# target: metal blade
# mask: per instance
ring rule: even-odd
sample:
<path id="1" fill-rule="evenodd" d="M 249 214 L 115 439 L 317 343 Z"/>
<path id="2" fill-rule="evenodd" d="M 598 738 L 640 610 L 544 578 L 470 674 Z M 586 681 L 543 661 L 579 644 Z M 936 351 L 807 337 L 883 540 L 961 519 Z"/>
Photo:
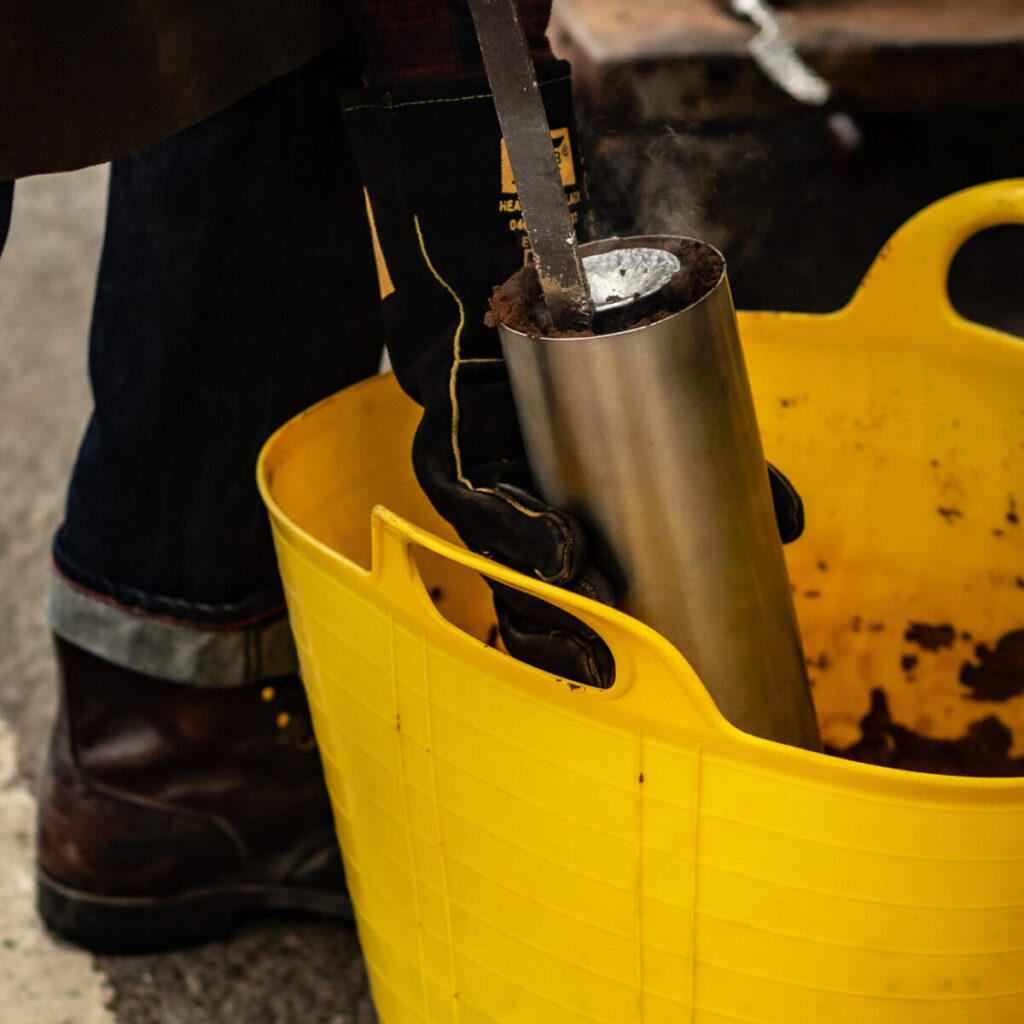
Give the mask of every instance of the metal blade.
<path id="1" fill-rule="evenodd" d="M 784 34 L 775 10 L 764 0 L 728 0 L 730 11 L 750 21 L 761 30 L 748 42 L 748 52 L 768 78 L 798 101 L 809 105 L 820 106 L 828 101 L 831 91 L 829 84 L 806 64 Z"/>
<path id="2" fill-rule="evenodd" d="M 577 248 L 576 237 L 559 171 L 552 140 L 516 0 L 468 0 L 492 92 L 544 298 L 556 329 L 583 330 L 592 327 L 593 307 Z"/>

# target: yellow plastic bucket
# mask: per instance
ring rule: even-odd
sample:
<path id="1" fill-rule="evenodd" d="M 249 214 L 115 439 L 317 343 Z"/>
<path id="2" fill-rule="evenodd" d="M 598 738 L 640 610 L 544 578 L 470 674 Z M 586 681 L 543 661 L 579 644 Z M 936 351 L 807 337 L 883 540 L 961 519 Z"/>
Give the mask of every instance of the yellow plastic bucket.
<path id="1" fill-rule="evenodd" d="M 458 546 L 417 489 L 407 455 L 418 411 L 386 377 L 337 394 L 286 425 L 268 442 L 260 461 L 260 484 L 270 515 L 375 1001 L 383 1023 L 720 1024 L 1017 1024 L 1024 1019 L 1024 780 L 945 777 L 867 766 L 759 740 L 734 729 L 720 716 L 684 658 L 658 635 L 624 615 L 498 567 Z M 807 533 L 787 551 L 826 740 L 850 742 L 874 685 L 885 687 L 896 719 L 933 736 L 953 736 L 994 709 L 1024 739 L 1022 697 L 994 703 L 973 699 L 957 675 L 1024 622 L 1024 344 L 959 318 L 945 296 L 947 267 L 963 240 L 987 225 L 1024 221 L 1024 182 L 1015 180 L 961 192 L 923 211 L 893 236 L 848 307 L 832 315 L 739 314 L 767 455 L 790 474 L 808 505 Z M 516 662 L 487 642 L 494 628 L 490 603 L 478 571 L 550 600 L 584 618 L 607 639 L 617 659 L 618 679 L 609 692 L 580 687 Z M 955 639 L 931 651 L 905 638 L 913 623 L 953 627 Z"/>

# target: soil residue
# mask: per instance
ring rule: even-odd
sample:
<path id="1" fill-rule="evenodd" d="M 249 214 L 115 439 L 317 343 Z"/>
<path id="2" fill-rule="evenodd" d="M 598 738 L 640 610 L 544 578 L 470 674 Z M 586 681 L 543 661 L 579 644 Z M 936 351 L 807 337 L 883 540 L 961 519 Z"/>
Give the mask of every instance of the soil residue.
<path id="1" fill-rule="evenodd" d="M 960 682 L 970 690 L 969 699 L 980 701 L 1004 701 L 1024 693 L 1024 629 L 1005 634 L 997 641 L 995 649 L 991 650 L 984 644 L 977 645 L 975 649 L 977 664 L 969 662 L 963 663 L 959 676 Z"/>
<path id="2" fill-rule="evenodd" d="M 563 338 L 592 336 L 596 333 L 634 329 L 658 322 L 694 304 L 706 295 L 721 281 L 725 268 L 724 260 L 714 248 L 696 240 L 659 236 L 645 239 L 612 239 L 598 245 L 600 251 L 640 246 L 661 248 L 673 253 L 680 261 L 681 267 L 651 301 L 645 301 L 636 319 L 623 321 L 620 314 L 603 325 L 599 320 L 596 331 L 560 331 L 549 326 L 545 319 L 546 315 L 538 276 L 533 265 L 526 266 L 503 284 L 494 288 L 485 322 L 490 328 L 502 324 L 532 338 L 546 337 Z"/>
<path id="3" fill-rule="evenodd" d="M 1009 756 L 1013 741 L 1012 731 L 995 716 L 991 715 L 969 724 L 965 735 L 955 739 L 936 739 L 922 736 L 905 726 L 893 721 L 884 689 L 876 688 L 871 691 L 869 711 L 861 721 L 862 738 L 847 748 L 826 747 L 826 753 L 862 763 L 927 773 L 976 777 L 1009 777 L 1024 776 L 1024 759 Z"/>
<path id="4" fill-rule="evenodd" d="M 911 622 L 904 634 L 904 639 L 919 646 L 926 651 L 937 651 L 943 647 L 952 647 L 956 636 L 955 628 L 951 624 L 932 625 L 921 623 Z"/>

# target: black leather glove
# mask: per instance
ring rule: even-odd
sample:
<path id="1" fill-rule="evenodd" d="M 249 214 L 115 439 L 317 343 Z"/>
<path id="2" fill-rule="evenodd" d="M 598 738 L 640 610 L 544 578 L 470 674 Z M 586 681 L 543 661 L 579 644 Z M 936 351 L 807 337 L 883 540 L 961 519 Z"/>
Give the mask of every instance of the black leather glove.
<path id="1" fill-rule="evenodd" d="M 787 544 L 799 538 L 804 528 L 804 511 L 802 499 L 789 480 L 772 464 L 768 462 L 767 466 L 774 511 L 782 543 Z"/>
<path id="2" fill-rule="evenodd" d="M 14 183 L 12 180 L 7 182 L 0 182 L 0 253 L 2 253 L 8 232 L 12 208 Z"/>
<path id="3" fill-rule="evenodd" d="M 402 388 L 425 409 L 414 440 L 413 463 L 420 484 L 440 514 L 453 525 L 468 547 L 520 571 L 611 604 L 614 596 L 605 578 L 589 561 L 586 534 L 576 519 L 535 498 L 497 332 L 483 325 L 490 291 L 523 265 L 529 250 L 489 88 L 483 79 L 429 87 L 407 86 L 363 92 L 345 100 L 345 117 L 366 188 L 378 255 L 385 328 L 392 363 Z M 604 643 L 578 619 L 521 592 L 492 583 L 501 634 L 511 654 L 565 678 L 606 687 L 614 677 L 614 661 Z M 551 61 L 538 66 L 538 76 L 570 206 L 578 214 L 583 210 L 583 169 L 576 143 L 567 64 Z M 799 532 L 799 502 L 792 489 L 773 478 L 773 493 L 786 536 Z"/>
<path id="4" fill-rule="evenodd" d="M 345 99 L 345 117 L 366 188 L 376 238 L 388 350 L 400 385 L 425 409 L 413 445 L 413 463 L 419 482 L 439 513 L 453 525 L 468 547 L 513 568 L 606 602 L 614 598 L 606 581 L 589 563 L 586 536 L 577 520 L 534 497 L 497 332 L 483 325 L 490 291 L 524 263 L 529 249 L 487 80 L 479 78 L 426 87 L 416 85 L 368 91 Z M 584 624 L 549 605 L 492 582 L 501 634 L 511 654 L 568 678 L 597 685 L 610 685 L 614 668 L 607 647 Z M 567 65 L 553 60 L 538 66 L 538 74 L 571 208 L 582 208 L 582 167 L 576 146 Z"/>

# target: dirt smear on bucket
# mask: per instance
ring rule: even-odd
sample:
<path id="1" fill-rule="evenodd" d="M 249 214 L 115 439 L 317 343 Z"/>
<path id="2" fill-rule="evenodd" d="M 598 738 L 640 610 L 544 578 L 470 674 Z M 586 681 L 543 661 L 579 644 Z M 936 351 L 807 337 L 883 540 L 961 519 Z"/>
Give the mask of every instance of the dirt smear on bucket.
<path id="1" fill-rule="evenodd" d="M 953 738 L 934 738 L 915 731 L 893 719 L 885 689 L 877 686 L 870 691 L 870 709 L 860 721 L 861 737 L 847 747 L 826 747 L 826 753 L 864 763 L 927 773 L 976 777 L 1024 777 L 1024 757 L 1011 757 L 1014 738 L 1011 728 L 994 713 L 970 723 L 963 735 Z M 1003 703 L 1024 693 L 1024 629 L 1007 632 L 991 647 L 981 643 L 974 647 L 974 660 L 963 662 L 959 672 L 959 682 L 965 688 L 964 701 Z M 906 640 L 918 645 L 922 651 L 934 652 L 953 645 L 956 633 L 952 625 L 911 622 L 903 635 Z M 904 673 L 912 673 L 919 663 L 918 655 L 906 655 L 900 660 Z M 960 636 L 969 640 L 969 633 Z"/>
<path id="2" fill-rule="evenodd" d="M 1009 756 L 1014 739 L 1011 730 L 996 716 L 990 715 L 971 723 L 963 736 L 951 739 L 937 739 L 924 736 L 893 720 L 885 691 L 881 687 L 871 690 L 869 711 L 861 720 L 862 737 L 847 748 L 826 747 L 827 753 L 862 763 L 926 773 L 975 777 L 1012 777 L 1024 775 L 1024 759 Z"/>

